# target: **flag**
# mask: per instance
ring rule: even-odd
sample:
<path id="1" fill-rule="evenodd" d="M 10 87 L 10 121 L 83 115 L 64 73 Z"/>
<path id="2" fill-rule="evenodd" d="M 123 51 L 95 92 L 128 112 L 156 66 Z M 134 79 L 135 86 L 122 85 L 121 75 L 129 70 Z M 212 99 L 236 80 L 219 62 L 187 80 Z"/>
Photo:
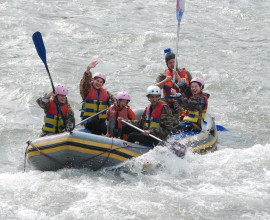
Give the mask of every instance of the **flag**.
<path id="1" fill-rule="evenodd" d="M 181 20 L 185 9 L 185 0 L 175 0 L 177 1 L 176 8 L 176 15 L 178 22 L 179 24 Z"/>

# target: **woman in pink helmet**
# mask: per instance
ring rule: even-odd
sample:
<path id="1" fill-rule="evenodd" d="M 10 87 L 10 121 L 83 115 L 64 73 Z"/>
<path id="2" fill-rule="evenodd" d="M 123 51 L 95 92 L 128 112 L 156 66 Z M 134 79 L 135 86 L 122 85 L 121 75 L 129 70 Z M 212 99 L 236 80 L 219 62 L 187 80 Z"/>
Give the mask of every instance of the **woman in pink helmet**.
<path id="1" fill-rule="evenodd" d="M 75 125 L 75 122 L 74 113 L 71 107 L 68 103 L 66 96 L 68 94 L 68 90 L 66 86 L 62 84 L 56 84 L 55 87 L 55 91 L 53 91 L 41 97 L 37 100 L 38 105 L 45 111 L 44 124 L 42 128 L 42 132 L 40 136 L 44 136 L 54 134 L 60 133 L 64 131 L 68 131 L 73 129 Z"/>
<path id="2" fill-rule="evenodd" d="M 186 109 L 186 112 L 182 123 L 174 127 L 173 132 L 177 132 L 177 131 L 181 132 L 186 131 L 201 131 L 206 111 L 207 111 L 209 94 L 205 93 L 203 93 L 203 90 L 205 85 L 204 80 L 198 77 L 196 77 L 191 80 L 190 84 L 190 88 L 192 95 L 189 97 L 185 97 L 180 94 L 182 93 L 176 93 L 175 90 L 172 90 L 172 94 L 177 98 L 178 103 Z"/>
<path id="3" fill-rule="evenodd" d="M 85 128 L 89 130 L 93 133 L 99 135 L 107 133 L 107 127 L 105 122 L 106 118 L 106 113 L 105 109 L 106 109 L 114 102 L 114 98 L 103 86 L 106 81 L 106 75 L 100 72 L 95 73 L 92 77 L 90 69 L 95 67 L 99 63 L 96 61 L 92 61 L 87 67 L 86 71 L 84 73 L 80 83 L 80 93 L 83 100 L 82 110 L 81 116 L 83 120 L 89 117 L 91 118 L 84 124 Z M 101 113 L 94 117 L 90 116 L 92 116 L 100 111 Z"/>
<path id="4" fill-rule="evenodd" d="M 119 92 L 116 97 L 116 103 L 115 103 L 108 109 L 106 117 L 107 123 L 107 131 L 106 136 L 109 137 L 117 137 L 122 136 L 120 137 L 126 140 L 128 135 L 126 134 L 122 134 L 122 126 L 123 126 L 120 120 L 122 119 L 125 120 L 136 120 L 136 115 L 128 105 L 131 99 L 130 100 L 130 95 L 126 92 L 122 91 L 124 92 Z"/>

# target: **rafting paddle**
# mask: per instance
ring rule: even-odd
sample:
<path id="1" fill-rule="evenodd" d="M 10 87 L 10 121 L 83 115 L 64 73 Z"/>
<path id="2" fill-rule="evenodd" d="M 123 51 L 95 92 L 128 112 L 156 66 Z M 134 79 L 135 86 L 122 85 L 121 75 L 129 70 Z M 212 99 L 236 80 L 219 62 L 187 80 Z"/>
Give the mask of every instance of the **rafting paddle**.
<path id="1" fill-rule="evenodd" d="M 164 141 L 157 137 L 151 134 L 149 134 L 149 136 L 155 139 L 160 142 L 161 146 L 166 146 L 164 145 L 165 143 L 167 147 L 172 150 L 172 152 L 176 154 L 178 157 L 183 158 L 184 158 L 186 151 L 186 146 L 176 141 L 170 142 Z M 121 122 L 126 124 L 139 131 L 143 133 L 145 131 L 141 129 L 127 122 L 128 121 L 121 120 Z"/>
<path id="2" fill-rule="evenodd" d="M 217 131 L 230 131 L 224 127 L 220 125 L 216 125 Z"/>
<path id="3" fill-rule="evenodd" d="M 90 119 L 94 117 L 107 110 L 109 109 L 107 108 L 105 109 L 104 109 L 99 112 L 98 112 L 95 114 L 83 120 L 75 125 L 75 128 L 77 126 L 85 123 Z"/>
<path id="4" fill-rule="evenodd" d="M 43 62 L 44 64 L 50 79 L 51 84 L 53 91 L 54 93 L 55 91 L 55 90 L 51 76 L 49 70 L 46 59 L 46 51 L 42 37 L 41 33 L 39 32 L 35 32 L 32 36 L 33 41 L 37 52 L 39 56 Z"/>
<path id="5" fill-rule="evenodd" d="M 176 70 L 177 61 L 178 51 L 179 34 L 180 32 L 180 24 L 185 8 L 185 0 L 176 0 L 177 4 L 176 5 L 176 15 L 178 23 L 177 28 L 177 34 L 176 47 L 175 62 L 174 66 L 174 70 Z M 175 73 L 173 76 L 173 85 L 175 82 Z"/>

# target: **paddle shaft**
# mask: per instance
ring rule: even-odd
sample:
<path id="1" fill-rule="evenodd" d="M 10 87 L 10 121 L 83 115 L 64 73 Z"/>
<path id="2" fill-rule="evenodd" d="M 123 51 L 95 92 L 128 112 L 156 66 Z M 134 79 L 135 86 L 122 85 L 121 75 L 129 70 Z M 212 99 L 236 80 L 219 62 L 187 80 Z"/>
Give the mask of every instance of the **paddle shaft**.
<path id="1" fill-rule="evenodd" d="M 177 0 L 176 3 L 176 15 L 178 23 L 177 28 L 177 32 L 176 47 L 175 62 L 174 66 L 174 70 L 176 70 L 177 63 L 178 49 L 179 36 L 180 30 L 180 24 L 185 8 L 185 0 Z M 175 77 L 176 77 L 174 73 L 173 78 L 173 84 L 175 84 Z"/>
<path id="2" fill-rule="evenodd" d="M 55 93 L 55 88 L 52 80 L 51 75 L 47 66 L 45 65 L 47 72 L 49 76 L 51 85 L 54 93 Z"/>
<path id="3" fill-rule="evenodd" d="M 75 127 L 79 125 L 83 124 L 89 120 L 90 119 L 94 117 L 107 110 L 109 109 L 107 108 L 103 110 L 99 112 L 98 112 L 95 114 L 83 120 L 75 125 Z"/>
<path id="4" fill-rule="evenodd" d="M 126 124 L 141 132 L 143 133 L 145 131 L 141 129 L 123 120 L 121 120 L 121 122 Z M 151 134 L 149 134 L 149 136 L 155 139 L 160 142 L 164 141 Z"/>
<path id="5" fill-rule="evenodd" d="M 178 49 L 179 40 L 180 26 L 180 22 L 178 22 L 177 31 L 177 35 L 176 46 L 175 61 L 174 65 L 174 69 L 175 71 L 177 67 L 177 63 Z M 173 78 L 173 85 L 175 83 L 175 79 L 176 77 L 174 73 Z"/>

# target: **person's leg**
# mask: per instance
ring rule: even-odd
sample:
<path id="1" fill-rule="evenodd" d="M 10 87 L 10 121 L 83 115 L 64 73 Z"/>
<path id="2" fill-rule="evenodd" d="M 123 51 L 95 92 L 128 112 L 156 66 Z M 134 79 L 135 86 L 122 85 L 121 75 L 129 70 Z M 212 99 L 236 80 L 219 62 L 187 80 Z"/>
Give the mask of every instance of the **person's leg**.
<path id="1" fill-rule="evenodd" d="M 191 131 L 193 126 L 190 124 L 188 124 L 184 122 L 185 123 L 181 123 L 173 127 L 172 132 L 172 134 L 174 134 L 182 132 Z"/>
<path id="2" fill-rule="evenodd" d="M 120 136 L 121 139 L 127 140 L 128 135 L 132 132 L 136 132 L 137 130 L 130 126 L 126 124 L 122 123 L 123 124 Z"/>
<path id="3" fill-rule="evenodd" d="M 101 133 L 100 129 L 99 120 L 98 121 L 97 117 L 94 117 L 90 119 L 85 123 L 85 128 L 89 130 L 94 134 L 100 135 Z"/>
<path id="4" fill-rule="evenodd" d="M 99 119 L 98 125 L 100 129 L 99 132 L 101 134 L 105 135 L 107 132 L 107 128 L 106 124 L 105 119 Z"/>
<path id="5" fill-rule="evenodd" d="M 155 139 L 149 136 L 147 136 L 142 133 L 137 132 L 133 132 L 129 134 L 127 141 L 130 142 L 135 143 L 137 141 L 141 144 L 147 145 L 150 146 L 154 146 L 158 145 L 159 141 L 158 141 Z"/>
<path id="6" fill-rule="evenodd" d="M 184 123 L 180 123 L 179 125 L 174 126 L 172 130 L 172 134 L 174 134 L 182 132 L 187 132 L 192 131 L 190 132 L 201 131 L 195 127 L 191 122 L 182 122 Z"/>

